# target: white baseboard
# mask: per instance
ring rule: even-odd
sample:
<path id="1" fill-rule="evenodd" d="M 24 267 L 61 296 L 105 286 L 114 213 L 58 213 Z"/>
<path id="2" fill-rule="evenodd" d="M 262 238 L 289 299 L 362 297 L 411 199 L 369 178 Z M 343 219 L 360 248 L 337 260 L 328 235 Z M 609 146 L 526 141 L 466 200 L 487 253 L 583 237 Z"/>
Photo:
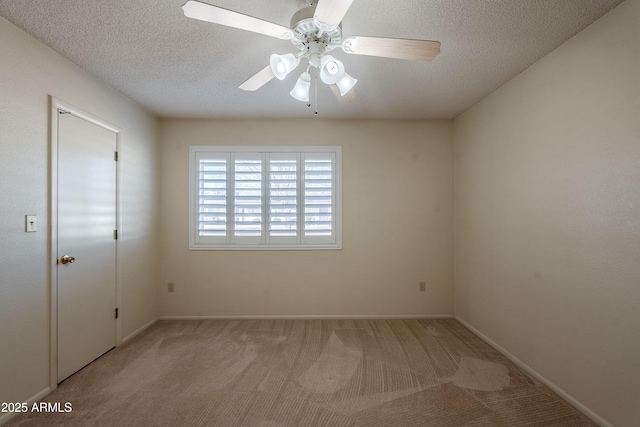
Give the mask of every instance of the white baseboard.
<path id="1" fill-rule="evenodd" d="M 415 314 L 413 315 L 259 315 L 215 316 L 160 316 L 158 320 L 285 320 L 289 319 L 310 320 L 331 320 L 344 319 L 348 320 L 353 319 L 450 319 L 455 317 L 447 314 L 425 315 Z"/>
<path id="2" fill-rule="evenodd" d="M 33 404 L 39 401 L 52 392 L 51 388 L 47 387 L 36 394 L 30 398 L 25 401 L 30 409 Z M 0 416 L 0 427 L 6 423 L 11 419 L 20 414 L 15 412 L 11 413 L 6 413 Z"/>
<path id="3" fill-rule="evenodd" d="M 606 421 L 559 387 L 549 380 L 492 340 L 465 321 L 458 316 L 454 317 L 458 321 L 488 344 L 512 361 L 512 362 L 559 395 L 577 409 L 602 427 L 612 427 L 614 426 Z"/>
<path id="4" fill-rule="evenodd" d="M 123 338 L 121 344 L 123 344 L 132 339 L 141 333 L 154 324 L 160 319 L 156 318 L 137 329 L 135 331 Z"/>

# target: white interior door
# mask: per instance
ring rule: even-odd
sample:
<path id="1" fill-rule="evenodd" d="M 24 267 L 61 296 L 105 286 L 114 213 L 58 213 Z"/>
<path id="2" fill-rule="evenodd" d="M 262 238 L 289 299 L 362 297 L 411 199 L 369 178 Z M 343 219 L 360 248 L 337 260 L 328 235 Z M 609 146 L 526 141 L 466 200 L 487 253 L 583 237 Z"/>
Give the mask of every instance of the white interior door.
<path id="1" fill-rule="evenodd" d="M 117 148 L 115 132 L 66 112 L 60 112 L 58 116 L 57 233 L 57 302 L 58 382 L 62 381 L 115 346 L 116 338 L 116 243 L 114 233 L 116 226 L 116 163 L 114 155 Z"/>

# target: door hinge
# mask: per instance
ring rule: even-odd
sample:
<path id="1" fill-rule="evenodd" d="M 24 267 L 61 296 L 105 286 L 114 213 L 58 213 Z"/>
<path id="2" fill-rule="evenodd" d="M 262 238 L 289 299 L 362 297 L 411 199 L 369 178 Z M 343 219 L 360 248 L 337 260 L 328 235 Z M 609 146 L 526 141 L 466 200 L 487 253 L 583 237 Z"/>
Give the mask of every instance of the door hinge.
<path id="1" fill-rule="evenodd" d="M 117 308 L 115 308 L 115 318 L 118 319 L 119 315 L 119 309 Z"/>
<path id="2" fill-rule="evenodd" d="M 114 230 L 114 240 L 117 240 L 118 238 L 118 230 L 116 230 L 118 229 Z"/>
<path id="3" fill-rule="evenodd" d="M 114 151 L 114 159 L 117 163 L 119 157 L 119 153 L 116 151 Z"/>

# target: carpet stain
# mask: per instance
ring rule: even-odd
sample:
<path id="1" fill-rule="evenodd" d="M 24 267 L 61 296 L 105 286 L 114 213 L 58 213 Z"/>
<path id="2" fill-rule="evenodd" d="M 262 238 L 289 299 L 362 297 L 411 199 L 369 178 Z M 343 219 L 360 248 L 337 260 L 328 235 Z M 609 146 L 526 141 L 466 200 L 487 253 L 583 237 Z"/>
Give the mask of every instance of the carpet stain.
<path id="1" fill-rule="evenodd" d="M 303 388 L 309 392 L 329 394 L 334 393 L 343 388 L 350 380 L 356 371 L 360 363 L 362 356 L 362 352 L 346 346 L 340 339 L 334 331 L 330 337 L 321 354 L 306 372 L 299 377 L 298 381 Z"/>
<path id="2" fill-rule="evenodd" d="M 449 381 L 462 388 L 484 391 L 498 391 L 509 387 L 510 383 L 509 370 L 505 365 L 489 361 L 472 358 L 463 358 L 459 365 L 459 369 Z"/>

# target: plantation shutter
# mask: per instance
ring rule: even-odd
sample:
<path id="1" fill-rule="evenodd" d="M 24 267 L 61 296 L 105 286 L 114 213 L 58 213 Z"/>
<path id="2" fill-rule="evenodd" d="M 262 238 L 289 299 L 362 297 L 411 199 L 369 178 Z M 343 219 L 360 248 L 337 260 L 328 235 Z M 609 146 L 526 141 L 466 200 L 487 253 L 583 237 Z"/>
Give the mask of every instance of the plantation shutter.
<path id="1" fill-rule="evenodd" d="M 304 160 L 304 238 L 305 242 L 327 243 L 335 241 L 334 237 L 335 227 L 334 221 L 335 217 L 333 208 L 335 199 L 335 155 L 331 153 L 304 153 Z"/>
<path id="2" fill-rule="evenodd" d="M 234 160 L 233 182 L 234 190 L 233 204 L 234 208 L 234 218 L 233 223 L 235 243 L 253 244 L 262 242 L 263 206 L 263 156 L 258 153 L 235 153 Z"/>
<path id="3" fill-rule="evenodd" d="M 200 241 L 227 242 L 228 209 L 227 202 L 228 193 L 227 184 L 227 176 L 229 165 L 229 156 L 225 153 L 201 153 L 197 160 L 198 168 L 198 175 L 197 182 L 198 192 L 197 207 L 198 223 L 196 239 Z"/>
<path id="4" fill-rule="evenodd" d="M 299 215 L 298 204 L 300 187 L 299 186 L 300 156 L 296 153 L 269 153 L 268 158 L 269 169 L 268 178 L 269 183 L 268 194 L 268 241 L 275 244 L 294 243 L 299 243 Z"/>
<path id="5" fill-rule="evenodd" d="M 341 247 L 340 190 L 341 151 L 339 147 L 227 147 L 206 146 L 190 148 L 190 234 L 189 249 L 335 249 Z"/>

